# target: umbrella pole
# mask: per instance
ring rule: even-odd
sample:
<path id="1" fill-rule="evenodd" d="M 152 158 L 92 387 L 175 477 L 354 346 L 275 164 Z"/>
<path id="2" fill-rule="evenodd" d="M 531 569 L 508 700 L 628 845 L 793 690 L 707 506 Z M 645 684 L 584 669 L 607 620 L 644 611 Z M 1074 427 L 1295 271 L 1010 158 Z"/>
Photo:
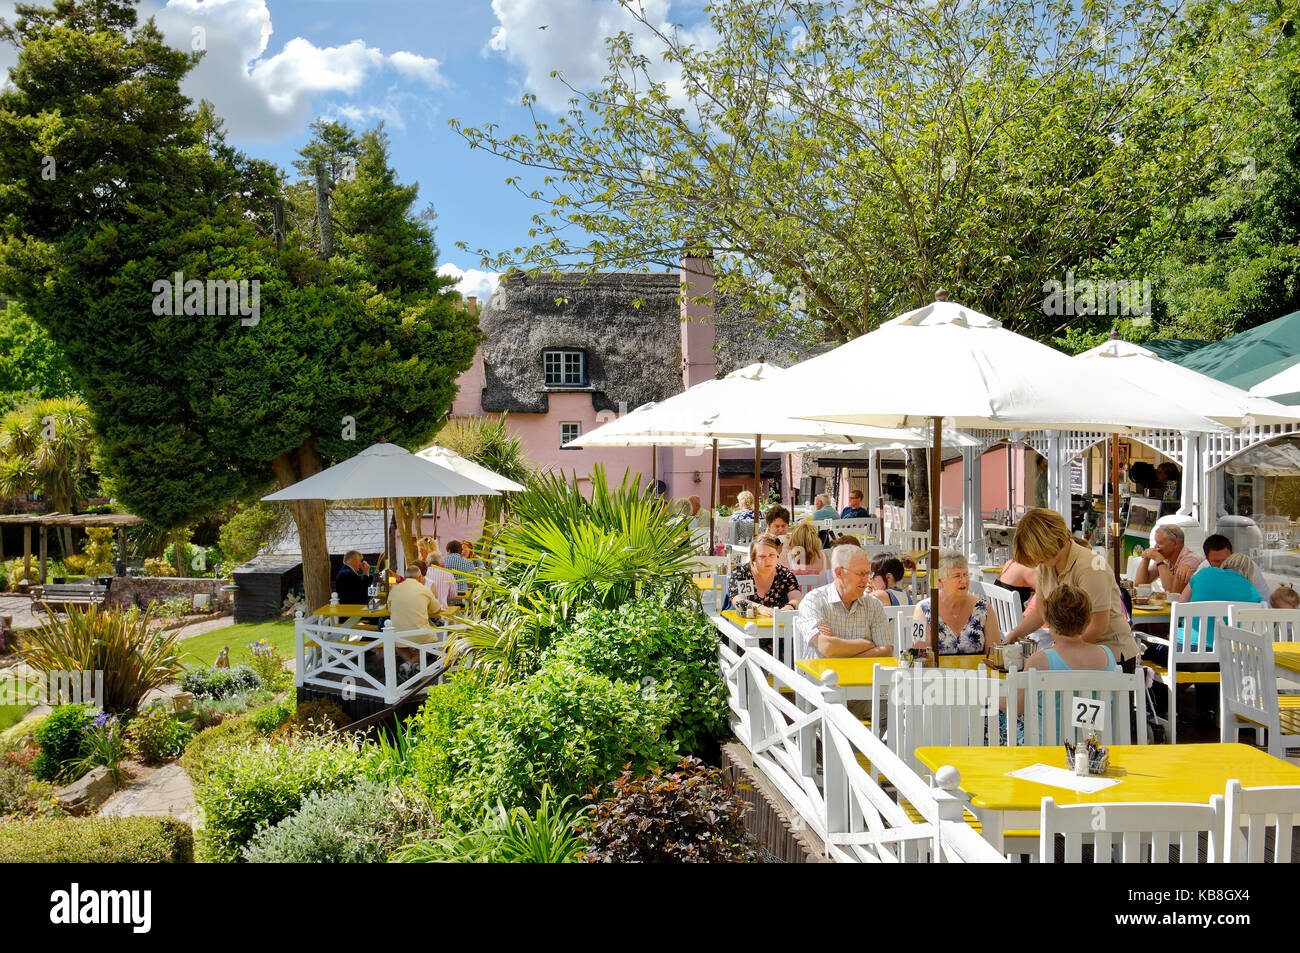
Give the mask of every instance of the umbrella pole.
<path id="1" fill-rule="evenodd" d="M 1120 582 L 1121 572 L 1121 542 L 1119 532 L 1119 500 L 1118 485 L 1119 455 L 1118 434 L 1112 434 L 1111 449 L 1111 509 L 1112 513 L 1111 528 L 1111 544 L 1113 548 L 1113 565 L 1116 582 Z"/>
<path id="2" fill-rule="evenodd" d="M 761 447 L 761 434 L 755 436 L 753 470 L 754 468 L 755 492 L 755 524 L 757 524 L 759 510 L 762 504 L 760 469 Z"/>
<path id="3" fill-rule="evenodd" d="M 717 482 L 718 460 L 718 442 L 715 438 L 712 442 L 712 458 L 711 491 L 709 512 L 710 524 L 710 555 L 715 554 L 714 521 L 714 516 L 717 504 Z"/>
<path id="4" fill-rule="evenodd" d="M 657 469 L 658 471 L 658 457 L 657 453 L 658 445 L 653 443 L 652 448 L 652 473 L 650 479 L 651 484 L 653 487 L 658 478 Z"/>
<path id="5" fill-rule="evenodd" d="M 793 515 L 796 504 L 796 495 L 794 491 L 793 480 L 793 464 L 792 460 L 793 454 L 786 454 L 787 487 L 790 511 L 793 519 Z"/>
<path id="6" fill-rule="evenodd" d="M 942 457 L 941 452 L 942 442 L 942 418 L 933 417 L 933 443 L 930 471 L 930 557 L 927 569 L 930 589 L 929 640 L 931 651 L 931 664 L 937 668 L 939 655 L 938 632 L 939 604 L 938 599 L 939 531 L 939 503 Z"/>
<path id="7" fill-rule="evenodd" d="M 384 566 L 385 580 L 392 568 L 389 553 L 389 535 L 388 497 L 384 497 L 382 503 L 383 521 L 384 543 L 383 560 Z"/>

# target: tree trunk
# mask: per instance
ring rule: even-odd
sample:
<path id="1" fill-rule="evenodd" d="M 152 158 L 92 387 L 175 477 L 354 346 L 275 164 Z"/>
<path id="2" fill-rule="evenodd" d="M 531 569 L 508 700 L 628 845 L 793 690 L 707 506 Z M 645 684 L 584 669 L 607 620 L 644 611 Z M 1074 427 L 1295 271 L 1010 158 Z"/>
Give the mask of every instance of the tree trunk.
<path id="1" fill-rule="evenodd" d="M 314 609 L 329 603 L 331 589 L 330 562 L 325 529 L 325 502 L 320 500 L 288 501 L 288 507 L 298 530 L 303 560 L 304 593 L 309 609 Z M 281 454 L 272 461 L 273 470 L 281 487 L 288 487 L 322 470 L 323 462 L 310 439 L 291 453 Z"/>
<path id="2" fill-rule="evenodd" d="M 418 558 L 418 550 L 416 544 L 416 527 L 423 510 L 424 499 L 416 498 L 403 498 L 396 501 L 396 512 L 398 531 L 404 555 L 403 569 L 412 561 Z"/>
<path id="3" fill-rule="evenodd" d="M 928 531 L 930 527 L 930 494 L 928 469 L 926 465 L 927 455 L 925 449 L 909 449 L 907 453 L 907 470 L 910 495 L 910 507 L 911 527 L 913 531 Z"/>
<path id="4" fill-rule="evenodd" d="M 315 171 L 316 189 L 316 206 L 320 236 L 319 260 L 326 261 L 332 256 L 333 244 L 333 230 L 329 204 L 330 186 L 323 164 L 318 164 Z"/>

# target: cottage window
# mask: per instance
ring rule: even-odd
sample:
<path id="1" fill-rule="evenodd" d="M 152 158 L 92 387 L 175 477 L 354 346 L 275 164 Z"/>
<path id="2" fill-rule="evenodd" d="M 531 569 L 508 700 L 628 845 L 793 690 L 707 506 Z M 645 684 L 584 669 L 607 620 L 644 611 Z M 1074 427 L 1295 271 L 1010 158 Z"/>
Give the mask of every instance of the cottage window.
<path id="1" fill-rule="evenodd" d="M 560 424 L 561 432 L 561 446 L 563 447 L 571 441 L 577 439 L 581 434 L 581 425 L 577 422 L 563 422 Z"/>
<path id="2" fill-rule="evenodd" d="M 550 386 L 586 386 L 585 355 L 581 350 L 546 350 L 544 354 L 545 385 Z"/>

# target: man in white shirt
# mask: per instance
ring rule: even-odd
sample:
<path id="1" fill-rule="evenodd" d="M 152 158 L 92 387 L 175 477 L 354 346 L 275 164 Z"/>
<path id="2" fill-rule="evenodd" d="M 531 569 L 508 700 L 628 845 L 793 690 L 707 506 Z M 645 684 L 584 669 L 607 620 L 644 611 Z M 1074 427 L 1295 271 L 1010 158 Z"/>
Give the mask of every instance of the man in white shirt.
<path id="1" fill-rule="evenodd" d="M 871 561 L 868 553 L 857 545 L 836 546 L 831 554 L 832 583 L 809 591 L 800 604 L 796 627 L 802 658 L 855 657 L 887 657 L 893 655 L 893 645 L 885 612 L 879 601 L 867 594 L 870 579 Z"/>

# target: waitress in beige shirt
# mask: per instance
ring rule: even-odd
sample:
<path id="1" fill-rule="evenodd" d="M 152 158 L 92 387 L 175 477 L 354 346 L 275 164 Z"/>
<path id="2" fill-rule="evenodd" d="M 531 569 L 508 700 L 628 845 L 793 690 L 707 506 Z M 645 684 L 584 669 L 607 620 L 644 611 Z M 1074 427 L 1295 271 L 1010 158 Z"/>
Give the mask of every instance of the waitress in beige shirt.
<path id="1" fill-rule="evenodd" d="M 1090 622 L 1082 636 L 1085 642 L 1108 646 L 1124 672 L 1134 672 L 1139 654 L 1124 608 L 1118 585 L 1103 559 L 1095 556 L 1091 549 L 1074 539 L 1063 517 L 1055 511 L 1044 509 L 1030 509 L 1017 524 L 1013 545 L 1013 558 L 1017 563 L 1036 568 L 1038 601 L 1035 608 L 1025 613 L 1021 623 L 1008 634 L 1006 641 L 1015 642 L 1043 626 L 1043 613 L 1040 607 L 1058 586 L 1066 584 L 1082 589 L 1089 597 L 1093 611 Z"/>

